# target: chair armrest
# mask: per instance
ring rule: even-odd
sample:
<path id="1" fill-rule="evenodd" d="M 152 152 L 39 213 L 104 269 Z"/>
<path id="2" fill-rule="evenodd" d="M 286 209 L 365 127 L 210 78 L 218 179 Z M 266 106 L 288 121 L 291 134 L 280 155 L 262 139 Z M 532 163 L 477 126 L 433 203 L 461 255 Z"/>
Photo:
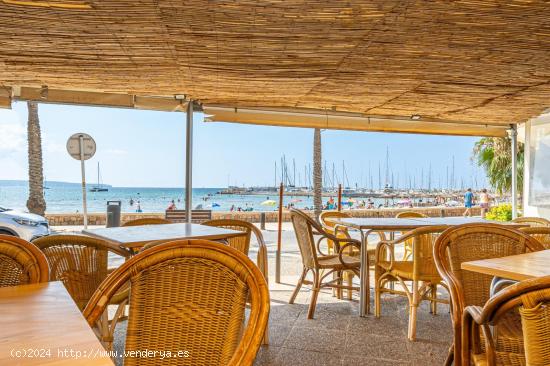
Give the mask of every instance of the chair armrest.
<path id="1" fill-rule="evenodd" d="M 479 354 L 483 351 L 481 347 L 480 328 L 483 333 L 485 341 L 485 349 L 487 360 L 495 360 L 495 345 L 492 334 L 486 314 L 483 307 L 478 306 L 468 306 L 463 310 L 462 325 L 462 360 L 463 364 L 470 364 L 471 354 Z"/>
<path id="2" fill-rule="evenodd" d="M 338 255 L 339 261 L 345 266 L 343 267 L 348 267 L 348 266 L 343 259 L 344 252 L 345 252 L 347 248 L 351 246 L 356 247 L 361 252 L 362 248 L 361 242 L 355 239 L 347 238 L 343 238 L 338 241 L 339 246 Z M 339 245 L 342 244 L 343 242 L 343 245 Z"/>

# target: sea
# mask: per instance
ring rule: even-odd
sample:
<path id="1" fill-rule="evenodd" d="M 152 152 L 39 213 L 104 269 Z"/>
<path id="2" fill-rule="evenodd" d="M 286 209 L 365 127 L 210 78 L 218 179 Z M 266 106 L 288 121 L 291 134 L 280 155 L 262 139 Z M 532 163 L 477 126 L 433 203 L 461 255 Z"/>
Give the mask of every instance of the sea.
<path id="1" fill-rule="evenodd" d="M 87 186 L 87 198 L 88 212 L 105 212 L 109 201 L 120 201 L 122 212 L 137 212 L 139 206 L 143 212 L 164 212 L 173 199 L 178 209 L 184 209 L 184 202 L 185 188 L 118 187 L 108 187 L 108 192 L 91 192 Z M 224 188 L 193 188 L 193 208 L 210 209 L 216 211 L 244 210 L 261 211 L 277 211 L 277 205 L 262 205 L 265 201 L 272 200 L 278 202 L 278 194 L 254 195 L 226 194 L 219 194 Z M 81 185 L 76 183 L 54 182 L 47 181 L 45 185 L 46 213 L 69 213 L 82 212 L 82 190 Z M 26 203 L 28 196 L 28 183 L 24 181 L 0 181 L 0 207 L 6 208 L 26 210 Z M 284 205 L 292 204 L 297 208 L 309 208 L 313 206 L 313 197 L 284 195 Z"/>

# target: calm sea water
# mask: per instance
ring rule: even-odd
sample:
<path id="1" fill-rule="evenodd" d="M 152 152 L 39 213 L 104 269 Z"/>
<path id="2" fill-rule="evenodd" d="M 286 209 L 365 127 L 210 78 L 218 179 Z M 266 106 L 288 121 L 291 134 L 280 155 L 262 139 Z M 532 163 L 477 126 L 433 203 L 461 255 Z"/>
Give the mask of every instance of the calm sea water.
<path id="1" fill-rule="evenodd" d="M 185 189 L 179 188 L 134 188 L 110 187 L 108 192 L 87 192 L 88 212 L 106 212 L 107 201 L 122 201 L 122 212 L 136 212 L 138 201 L 143 212 L 164 212 L 171 200 L 175 201 L 177 208 L 183 209 Z M 278 200 L 278 195 L 223 195 L 217 193 L 223 188 L 198 188 L 193 190 L 193 207 L 200 205 L 205 209 L 211 209 L 217 211 L 229 211 L 231 207 L 244 209 L 251 208 L 255 211 L 275 211 L 277 206 L 265 206 L 260 204 L 267 200 Z M 47 212 L 52 213 L 82 212 L 82 194 L 81 187 L 77 184 L 46 182 L 45 196 L 47 205 Z M 28 186 L 26 182 L 18 182 L 0 181 L 0 207 L 19 209 L 26 209 L 26 201 L 28 197 Z M 299 197 L 285 196 L 284 201 L 285 205 L 291 202 L 298 208 L 313 207 L 312 197 Z M 131 200 L 135 201 L 133 205 L 129 205 Z"/>

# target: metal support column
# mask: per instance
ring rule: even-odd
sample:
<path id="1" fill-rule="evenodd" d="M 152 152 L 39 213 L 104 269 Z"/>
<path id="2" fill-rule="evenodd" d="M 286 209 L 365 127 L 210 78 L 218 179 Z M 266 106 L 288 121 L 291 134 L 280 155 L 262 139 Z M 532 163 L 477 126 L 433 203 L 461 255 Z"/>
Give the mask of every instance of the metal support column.
<path id="1" fill-rule="evenodd" d="M 511 189 L 512 211 L 512 217 L 513 219 L 517 218 L 517 210 L 518 212 L 517 203 L 517 144 L 517 124 L 512 124 L 511 127 L 511 148 L 512 176 Z"/>
<path id="2" fill-rule="evenodd" d="M 187 105 L 186 122 L 186 165 L 185 198 L 186 222 L 191 223 L 192 221 L 192 171 L 193 149 L 193 102 L 194 101 L 190 100 Z"/>

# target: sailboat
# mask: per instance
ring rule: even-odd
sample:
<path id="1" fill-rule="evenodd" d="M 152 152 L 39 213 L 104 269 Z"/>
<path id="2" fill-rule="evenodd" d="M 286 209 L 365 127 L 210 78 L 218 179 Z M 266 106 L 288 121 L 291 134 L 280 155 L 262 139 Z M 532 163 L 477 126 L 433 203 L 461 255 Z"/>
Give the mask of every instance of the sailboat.
<path id="1" fill-rule="evenodd" d="M 97 172 L 97 183 L 95 187 L 90 188 L 90 192 L 107 192 L 108 190 L 108 188 L 102 185 L 104 184 L 100 183 L 100 170 L 99 163 L 98 161 Z"/>

